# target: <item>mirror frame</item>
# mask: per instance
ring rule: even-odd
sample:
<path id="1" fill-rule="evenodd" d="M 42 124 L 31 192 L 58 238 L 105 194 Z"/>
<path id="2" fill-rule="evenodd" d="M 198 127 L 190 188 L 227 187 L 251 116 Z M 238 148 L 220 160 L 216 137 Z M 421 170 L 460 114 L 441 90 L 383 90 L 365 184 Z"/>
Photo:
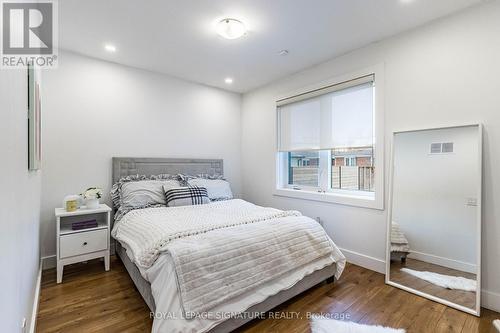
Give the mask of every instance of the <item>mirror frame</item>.
<path id="1" fill-rule="evenodd" d="M 470 124 L 425 128 L 402 130 L 393 132 L 391 138 L 390 147 L 389 188 L 388 211 L 386 225 L 386 266 L 385 283 L 389 285 L 393 286 L 431 300 L 479 317 L 481 309 L 481 244 L 482 222 L 482 179 L 483 167 L 482 163 L 483 137 L 483 127 L 481 123 L 474 123 Z M 477 176 L 477 190 L 478 188 L 476 228 L 479 230 L 476 238 L 477 256 L 476 282 L 477 284 L 475 309 L 469 308 L 406 286 L 390 281 L 390 241 L 393 201 L 393 187 L 394 165 L 394 139 L 397 134 L 413 132 L 458 128 L 464 127 L 478 127 L 478 132 L 479 172 Z"/>

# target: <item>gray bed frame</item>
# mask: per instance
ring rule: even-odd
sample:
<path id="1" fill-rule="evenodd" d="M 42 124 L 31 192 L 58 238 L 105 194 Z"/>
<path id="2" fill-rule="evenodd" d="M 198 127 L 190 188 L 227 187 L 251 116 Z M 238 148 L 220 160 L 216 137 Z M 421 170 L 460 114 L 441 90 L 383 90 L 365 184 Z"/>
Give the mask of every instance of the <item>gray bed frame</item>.
<path id="1" fill-rule="evenodd" d="M 188 159 L 166 158 L 132 158 L 112 157 L 112 177 L 113 183 L 126 176 L 140 174 L 140 175 L 175 174 L 181 173 L 195 175 L 200 174 L 223 175 L 223 159 Z M 336 270 L 335 263 L 307 276 L 289 289 L 282 291 L 275 295 L 271 296 L 261 303 L 255 305 L 247 310 L 249 313 L 266 312 L 298 295 L 316 285 L 325 281 L 329 283 L 333 283 Z M 141 275 L 136 265 L 132 263 L 121 244 L 117 240 L 116 245 L 116 253 L 120 258 L 139 292 L 153 313 L 155 310 L 155 304 L 150 285 Z M 214 333 L 231 332 L 252 319 L 246 319 L 234 318 L 225 321 L 211 329 L 209 333 Z"/>

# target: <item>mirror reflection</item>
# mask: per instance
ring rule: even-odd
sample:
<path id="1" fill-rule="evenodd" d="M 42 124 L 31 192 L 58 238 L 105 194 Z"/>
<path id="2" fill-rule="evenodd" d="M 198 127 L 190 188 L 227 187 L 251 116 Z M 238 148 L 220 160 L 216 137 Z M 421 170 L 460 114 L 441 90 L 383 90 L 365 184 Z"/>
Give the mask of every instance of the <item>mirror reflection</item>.
<path id="1" fill-rule="evenodd" d="M 476 294 L 479 266 L 480 204 L 481 174 L 479 126 L 458 127 L 395 133 L 393 140 L 393 159 L 392 200 L 389 243 L 390 262 L 389 281 L 471 310 L 477 311 L 478 298 Z"/>

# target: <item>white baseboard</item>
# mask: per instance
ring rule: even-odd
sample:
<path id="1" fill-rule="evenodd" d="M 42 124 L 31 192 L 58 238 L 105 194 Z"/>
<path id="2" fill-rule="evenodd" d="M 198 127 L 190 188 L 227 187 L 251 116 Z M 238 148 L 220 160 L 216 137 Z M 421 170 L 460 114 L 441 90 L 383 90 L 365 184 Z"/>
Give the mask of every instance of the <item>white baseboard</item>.
<path id="1" fill-rule="evenodd" d="M 447 258 L 429 254 L 415 251 L 412 251 L 408 256 L 408 258 L 419 260 L 437 265 L 470 273 L 476 273 L 476 265 L 469 263 L 452 259 Z"/>
<path id="2" fill-rule="evenodd" d="M 490 310 L 497 311 L 495 312 L 500 312 L 500 294 L 489 291 L 482 289 L 481 296 L 481 306 Z"/>
<path id="3" fill-rule="evenodd" d="M 52 255 L 50 256 L 46 256 L 41 258 L 42 264 L 42 269 L 44 270 L 52 268 L 54 268 L 57 266 L 57 262 L 56 255 Z"/>
<path id="4" fill-rule="evenodd" d="M 36 329 L 36 324 L 38 311 L 40 292 L 41 288 L 41 284 L 42 270 L 43 262 L 44 261 L 40 260 L 39 269 L 37 277 L 35 290 L 33 304 L 32 309 L 32 313 L 28 332 L 31 333 L 35 333 Z"/>
<path id="5" fill-rule="evenodd" d="M 354 264 L 380 273 L 385 274 L 386 267 L 385 260 L 383 260 L 369 256 L 353 251 L 340 248 L 341 252 L 346 256 L 347 261 Z"/>

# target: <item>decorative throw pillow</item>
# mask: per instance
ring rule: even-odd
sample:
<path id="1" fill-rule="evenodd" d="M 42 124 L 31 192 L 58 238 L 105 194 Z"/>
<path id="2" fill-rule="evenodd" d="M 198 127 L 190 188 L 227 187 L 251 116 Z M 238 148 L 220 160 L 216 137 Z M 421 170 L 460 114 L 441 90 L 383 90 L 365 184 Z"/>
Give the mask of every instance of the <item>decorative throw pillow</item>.
<path id="1" fill-rule="evenodd" d="M 210 200 L 207 193 L 207 189 L 203 187 L 194 186 L 182 187 L 176 187 L 164 186 L 165 195 L 166 199 L 166 203 L 168 207 L 186 206 L 193 205 L 198 205 L 210 203 Z"/>
<path id="2" fill-rule="evenodd" d="M 188 186 L 188 182 L 191 180 L 199 178 L 202 179 L 221 180 L 225 180 L 225 179 L 223 175 L 213 174 L 199 174 L 195 175 L 183 174 L 177 174 L 177 178 L 182 186 Z"/>
<path id="3" fill-rule="evenodd" d="M 166 204 L 162 185 L 176 186 L 180 186 L 178 175 L 159 174 L 150 176 L 142 175 L 132 175 L 123 177 L 112 186 L 111 195 L 114 209 L 116 209 L 114 216 L 115 221 L 119 220 L 131 210 L 152 207 L 165 206 Z"/>
<path id="4" fill-rule="evenodd" d="M 226 180 L 218 179 L 195 178 L 187 180 L 190 186 L 196 186 L 205 187 L 208 193 L 208 197 L 213 201 L 226 200 L 232 199 L 233 195 L 231 190 L 230 185 Z"/>
<path id="5" fill-rule="evenodd" d="M 166 205 L 165 195 L 162 187 L 166 185 L 174 187 L 180 186 L 178 180 L 142 180 L 144 181 L 129 182 L 122 185 L 121 194 L 121 205 L 125 208 L 140 208 L 153 205 Z"/>
<path id="6" fill-rule="evenodd" d="M 124 185 L 132 182 L 155 181 L 165 182 L 166 181 L 177 181 L 178 185 L 180 179 L 178 175 L 161 174 L 157 175 L 153 175 L 149 176 L 143 175 L 131 175 L 124 177 L 120 178 L 117 182 L 113 184 L 111 191 L 111 196 L 113 203 L 114 209 L 119 209 L 122 204 L 123 195 L 122 190 Z M 163 193 L 162 188 L 163 182 L 159 186 L 159 193 Z"/>

